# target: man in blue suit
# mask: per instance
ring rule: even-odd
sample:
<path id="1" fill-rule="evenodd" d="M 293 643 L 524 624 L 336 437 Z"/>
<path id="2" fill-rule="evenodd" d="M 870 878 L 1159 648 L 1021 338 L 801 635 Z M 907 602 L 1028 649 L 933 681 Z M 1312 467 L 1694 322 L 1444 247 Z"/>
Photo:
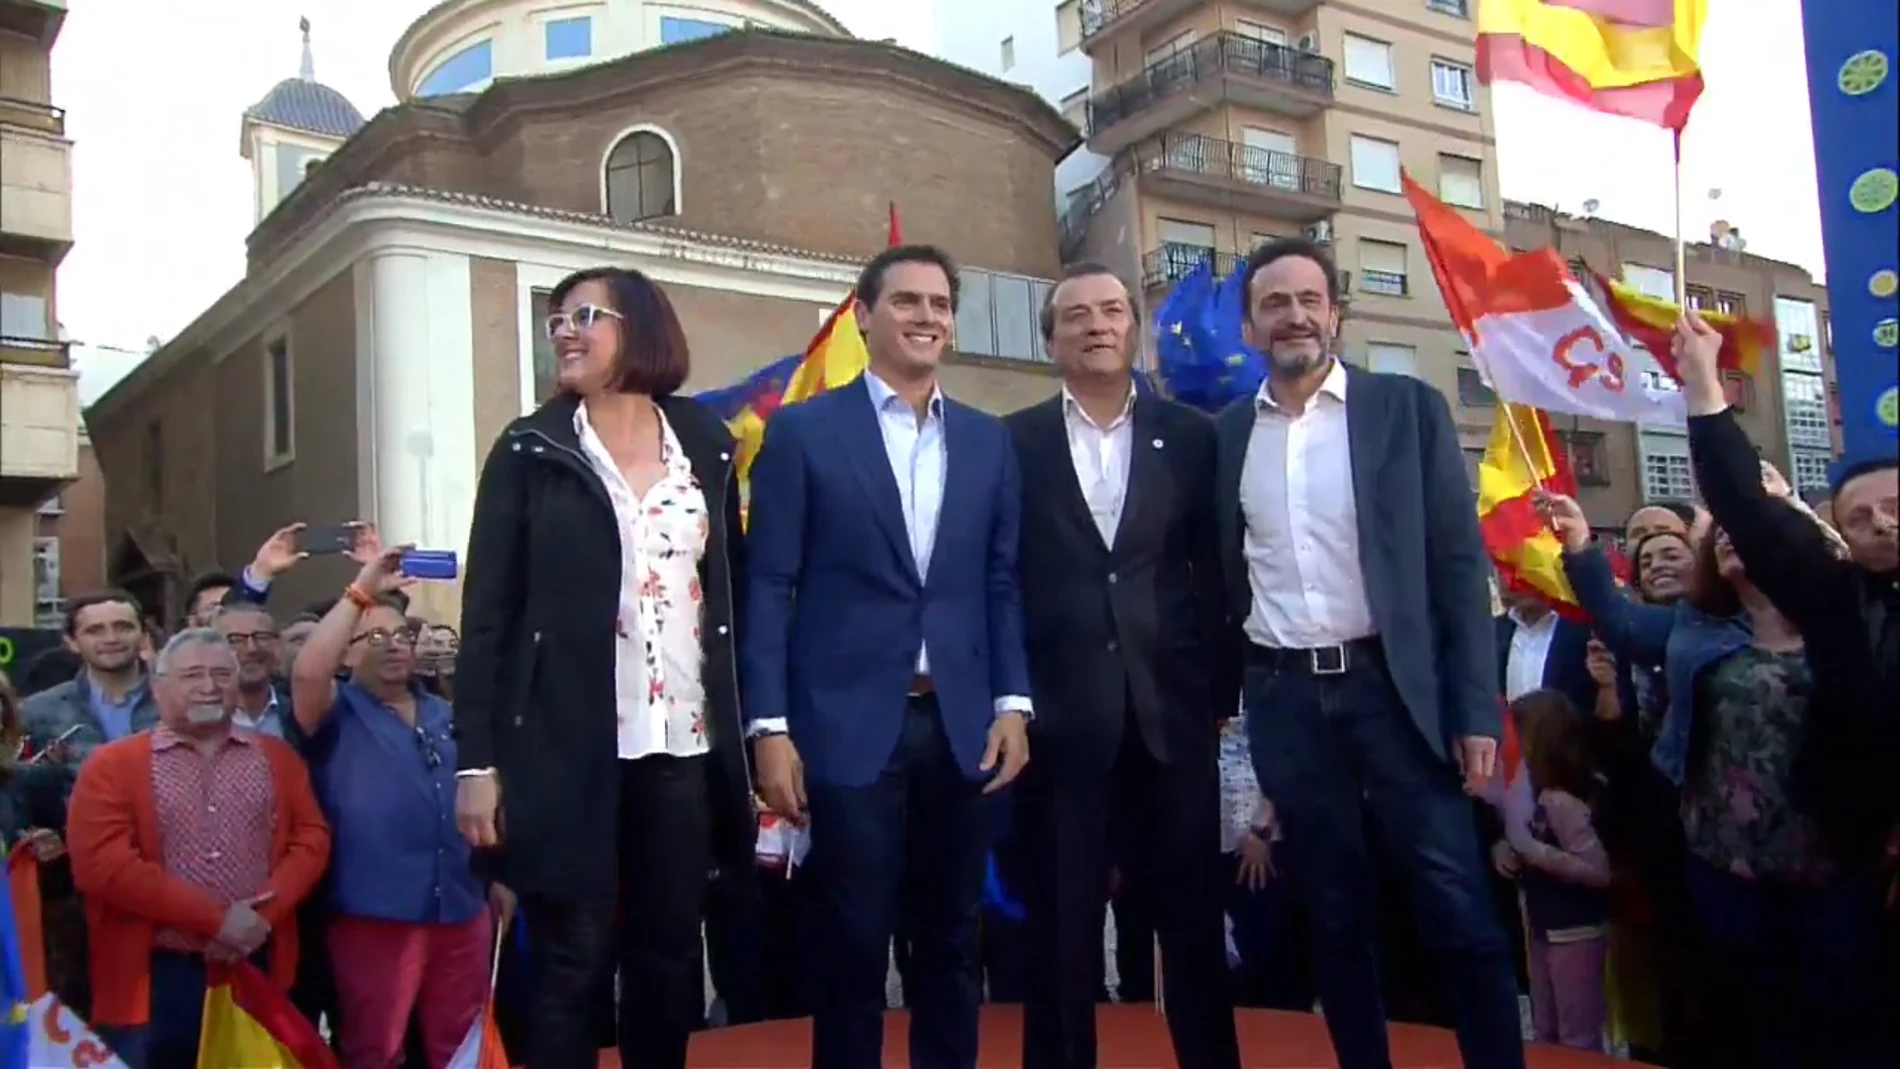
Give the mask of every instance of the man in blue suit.
<path id="1" fill-rule="evenodd" d="M 804 873 L 814 910 L 813 1069 L 875 1069 L 882 1064 L 887 957 L 900 912 L 909 941 L 910 1063 L 923 1069 L 975 1069 L 979 1008 L 976 923 L 988 856 L 1001 814 L 993 794 L 1018 776 L 1028 759 L 1029 686 L 1016 575 L 1020 491 L 1016 456 L 1002 421 L 942 396 L 937 369 L 954 324 L 959 276 L 949 256 L 930 246 L 898 246 L 870 260 L 857 283 L 858 318 L 870 363 L 860 380 L 774 414 L 751 473 L 747 614 L 741 640 L 743 694 L 761 793 L 775 812 L 811 826 L 811 853 Z"/>
<path id="2" fill-rule="evenodd" d="M 1273 803 L 1312 931 L 1313 974 L 1341 1069 L 1391 1069 L 1376 940 L 1375 845 L 1397 872 L 1456 1009 L 1457 1040 L 1467 1069 L 1524 1069 L 1513 962 L 1492 905 L 1469 798 L 1493 774 L 1501 726 L 1487 562 L 1456 427 L 1444 397 L 1416 378 L 1350 369 L 1336 357 L 1340 315 L 1338 273 L 1327 249 L 1308 240 L 1279 239 L 1256 248 L 1244 266 L 1245 339 L 1265 354 L 1268 374 L 1258 393 L 1229 407 L 1217 419 L 1217 486 L 1231 638 L 1241 646 L 1251 751 L 1261 790 Z"/>

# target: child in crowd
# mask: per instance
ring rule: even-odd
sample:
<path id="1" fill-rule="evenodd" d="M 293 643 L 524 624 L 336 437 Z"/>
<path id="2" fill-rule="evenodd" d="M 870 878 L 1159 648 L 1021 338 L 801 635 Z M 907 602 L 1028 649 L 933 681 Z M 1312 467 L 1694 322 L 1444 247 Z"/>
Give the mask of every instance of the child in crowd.
<path id="1" fill-rule="evenodd" d="M 1293 897 L 1279 868 L 1275 845 L 1281 837 L 1271 802 L 1262 796 L 1251 761 L 1244 710 L 1222 725 L 1219 763 L 1222 794 L 1222 844 L 1233 881 L 1228 897 L 1229 959 L 1234 972 L 1236 1005 L 1309 1012 L 1313 1005 L 1313 994 L 1303 959 L 1303 946 L 1293 911 Z"/>
<path id="2" fill-rule="evenodd" d="M 1603 1049 L 1607 1004 L 1604 984 L 1610 932 L 1610 862 L 1595 828 L 1594 811 L 1602 784 L 1591 761 L 1583 713 L 1559 691 L 1539 690 L 1523 695 L 1510 706 L 1520 739 L 1532 805 L 1521 817 L 1506 806 L 1506 850 L 1499 862 L 1518 880 L 1529 937 L 1528 950 L 1533 1031 L 1538 1041 L 1591 1051 Z"/>

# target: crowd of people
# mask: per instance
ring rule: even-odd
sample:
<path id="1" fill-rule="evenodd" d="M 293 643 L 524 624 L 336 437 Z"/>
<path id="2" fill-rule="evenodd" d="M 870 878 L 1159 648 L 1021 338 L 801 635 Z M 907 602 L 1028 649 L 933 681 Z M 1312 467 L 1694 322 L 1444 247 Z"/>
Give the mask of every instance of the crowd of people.
<path id="1" fill-rule="evenodd" d="M 1713 333 L 1688 312 L 1676 341 L 1701 501 L 1646 505 L 1617 536 L 1593 533 L 1575 500 L 1540 492 L 1578 606 L 1496 591 L 1449 405 L 1425 383 L 1340 361 L 1338 274 L 1325 247 L 1290 239 L 1265 243 L 1246 260 L 1244 333 L 1270 369 L 1258 395 L 1212 418 L 1135 388 L 1141 305 L 1106 267 L 1073 264 L 1048 294 L 1040 329 L 1064 385 L 1055 398 L 999 419 L 946 397 L 936 377 L 959 303 L 956 265 L 933 246 L 895 246 L 868 263 L 856 289 L 870 366 L 859 379 L 774 414 L 741 494 L 741 442 L 688 396 L 688 342 L 662 288 L 630 269 L 581 271 L 553 290 L 548 323 L 562 392 L 504 430 L 482 470 L 455 624 L 410 615 L 402 547 L 355 523 L 347 550 L 359 571 L 331 602 L 285 612 L 270 591 L 304 556 L 296 523 L 273 534 L 239 572 L 200 579 L 170 634 L 124 591 L 71 600 L 64 644 L 0 692 L 7 752 L 0 832 L 41 859 L 48 980 L 133 1069 L 195 1068 L 207 963 L 250 960 L 285 988 L 350 1069 L 443 1068 L 495 993 L 511 1060 L 535 1069 L 590 1069 L 610 1046 L 627 1069 L 682 1069 L 696 1029 L 809 1015 L 814 1069 L 878 1067 L 894 959 L 915 1067 L 975 1069 L 982 1002 L 1022 1002 L 1024 1067 L 1092 1069 L 1100 1001 L 1159 1001 L 1181 1066 L 1239 1069 L 1235 1006 L 1320 1011 L 1344 1069 L 1389 1068 L 1388 1020 L 1446 1025 L 1471 1069 L 1522 1069 L 1527 1038 L 1685 1069 L 1853 1069 L 1900 1065 L 1900 883 L 1900 574 L 1895 457 L 1848 458 L 1837 470 L 1825 519 L 1794 498 L 1726 411 Z"/>

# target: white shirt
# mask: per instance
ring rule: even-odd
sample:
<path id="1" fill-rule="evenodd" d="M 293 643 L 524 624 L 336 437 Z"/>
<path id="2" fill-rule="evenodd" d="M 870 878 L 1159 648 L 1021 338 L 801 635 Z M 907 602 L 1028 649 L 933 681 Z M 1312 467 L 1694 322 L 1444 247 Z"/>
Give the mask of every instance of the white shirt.
<path id="1" fill-rule="evenodd" d="M 1254 601 L 1244 628 L 1251 642 L 1266 647 L 1304 649 L 1341 644 L 1376 633 L 1362 575 L 1346 408 L 1347 372 L 1338 360 L 1302 413 L 1295 415 L 1275 403 L 1264 381 L 1256 398 L 1256 417 L 1246 450 L 1240 486 L 1244 549 Z"/>
<path id="2" fill-rule="evenodd" d="M 1546 612 L 1536 622 L 1527 624 L 1516 612 L 1511 612 L 1511 618 L 1515 625 L 1510 642 L 1505 671 L 1505 700 L 1510 703 L 1525 694 L 1543 687 L 1546 664 L 1558 623 L 1558 616 L 1553 612 Z"/>
<path id="3" fill-rule="evenodd" d="M 1065 386 L 1060 395 L 1071 458 L 1084 499 L 1105 545 L 1112 547 L 1125 504 L 1133 432 L 1132 417 L 1135 395 L 1131 387 L 1122 410 L 1104 427 L 1097 425 Z"/>
<path id="4" fill-rule="evenodd" d="M 665 474 L 642 495 L 636 495 L 589 422 L 584 405 L 576 408 L 575 425 L 582 453 L 605 486 L 613 506 L 621 553 L 621 588 L 616 651 L 616 701 L 618 757 L 636 759 L 659 753 L 686 758 L 707 752 L 701 628 L 704 607 L 698 572 L 710 534 L 705 497 L 671 425 L 659 414 Z"/>

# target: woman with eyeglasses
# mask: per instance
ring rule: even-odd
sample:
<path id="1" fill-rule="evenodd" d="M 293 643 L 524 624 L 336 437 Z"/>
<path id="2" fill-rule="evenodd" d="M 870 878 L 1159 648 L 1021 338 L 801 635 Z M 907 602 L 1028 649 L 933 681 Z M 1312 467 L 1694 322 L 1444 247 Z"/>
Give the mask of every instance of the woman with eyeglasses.
<path id="1" fill-rule="evenodd" d="M 592 1069 L 597 1058 L 590 997 L 619 970 L 618 1049 L 624 1069 L 677 1069 L 685 1064 L 688 1035 L 703 1019 L 701 918 L 713 873 L 741 882 L 751 875 L 756 832 L 733 658 L 737 577 L 743 574 L 735 443 L 716 414 L 678 392 L 688 376 L 689 350 L 665 293 L 638 271 L 603 268 L 573 274 L 552 290 L 547 330 L 558 361 L 559 395 L 507 427 L 485 461 L 473 511 L 457 671 L 458 821 L 476 847 L 499 848 L 505 878 L 522 896 L 534 972 L 527 1063 L 537 1069 Z"/>

